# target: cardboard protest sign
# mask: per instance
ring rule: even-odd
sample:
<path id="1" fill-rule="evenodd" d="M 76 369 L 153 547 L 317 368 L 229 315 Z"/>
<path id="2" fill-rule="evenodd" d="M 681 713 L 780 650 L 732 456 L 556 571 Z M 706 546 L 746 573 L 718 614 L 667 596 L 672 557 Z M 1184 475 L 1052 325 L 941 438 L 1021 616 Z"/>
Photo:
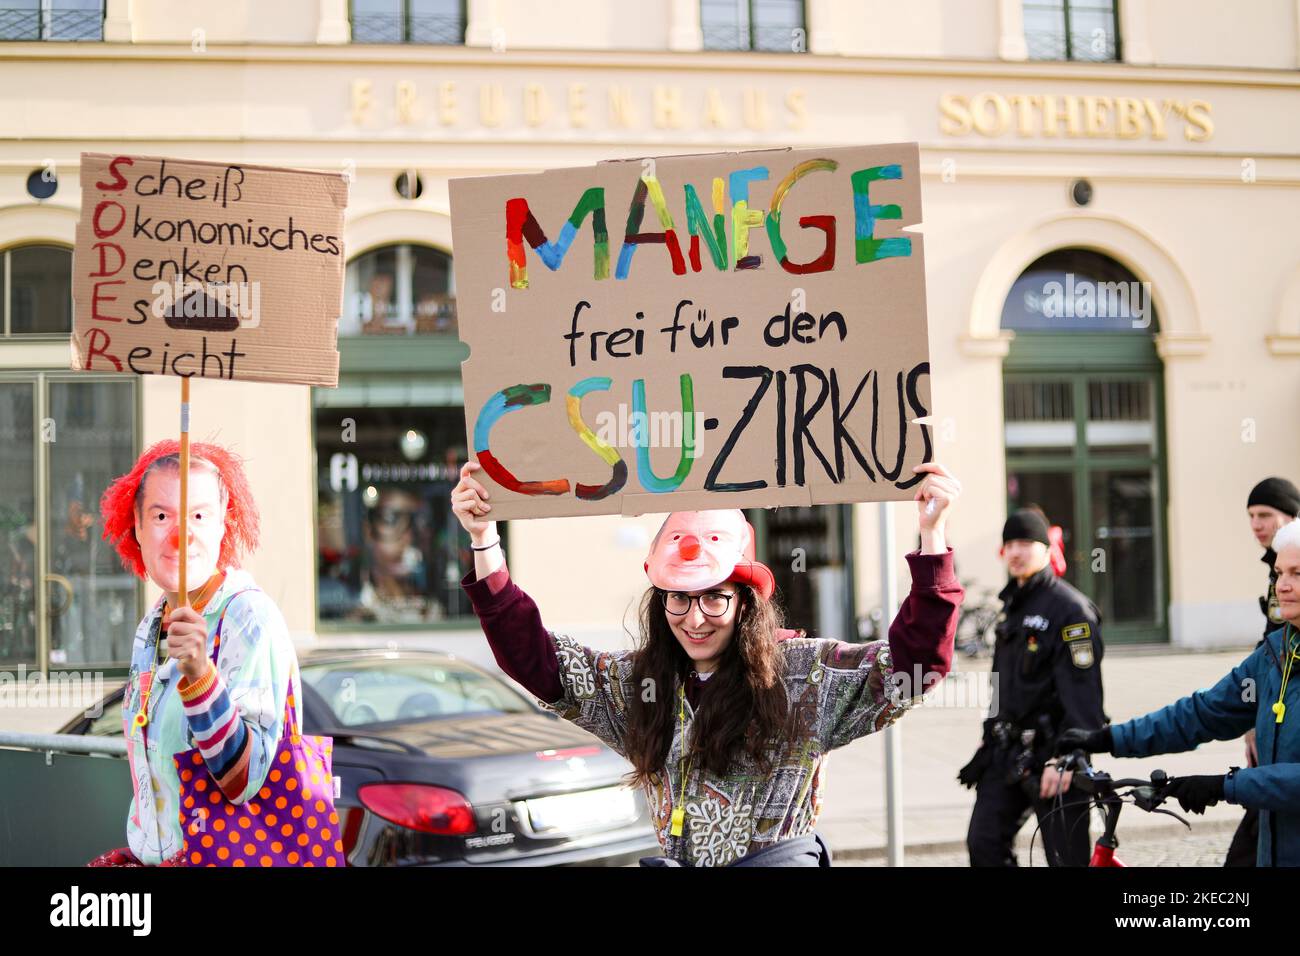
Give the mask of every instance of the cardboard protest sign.
<path id="1" fill-rule="evenodd" d="M 338 373 L 337 325 L 342 303 L 344 264 L 342 229 L 348 191 L 345 175 L 240 164 L 226 164 L 139 156 L 83 153 L 81 158 L 82 214 L 77 228 L 73 267 L 74 320 L 71 367 L 81 370 L 336 386 Z"/>
<path id="2" fill-rule="evenodd" d="M 922 236 L 902 230 L 921 221 L 918 147 L 906 144 L 828 149 L 784 149 L 616 161 L 534 174 L 457 179 L 450 183 L 460 331 L 471 352 L 462 368 L 467 432 L 472 452 L 484 467 L 495 519 L 910 499 L 920 478 L 910 468 L 932 458 L 930 430 L 914 421 L 931 413 Z"/>

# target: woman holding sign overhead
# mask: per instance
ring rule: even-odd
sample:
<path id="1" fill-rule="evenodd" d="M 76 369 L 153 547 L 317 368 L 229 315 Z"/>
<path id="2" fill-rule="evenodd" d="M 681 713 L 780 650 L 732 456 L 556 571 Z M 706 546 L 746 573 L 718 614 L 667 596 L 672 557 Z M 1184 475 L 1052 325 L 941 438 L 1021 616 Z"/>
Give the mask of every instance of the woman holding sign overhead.
<path id="1" fill-rule="evenodd" d="M 821 809 L 826 753 L 896 721 L 949 667 L 962 592 L 943 533 L 949 508 L 960 493 L 960 483 L 938 464 L 916 466 L 926 476 L 917 489 L 922 548 L 907 555 L 914 584 L 884 640 L 862 645 L 814 639 L 783 628 L 772 571 L 755 560 L 753 531 L 739 509 L 669 514 L 653 542 L 644 567 L 651 583 L 641 602 L 639 641 L 633 651 L 597 652 L 544 628 L 536 603 L 509 578 L 486 489 L 474 476 L 480 465 L 469 462 L 452 494 L 453 511 L 472 538 L 476 566 L 462 581 L 500 666 L 551 710 L 591 732 L 629 760 L 650 806 L 663 856 L 642 861 L 644 865 L 691 866 L 829 866 L 829 852 L 813 828 Z"/>
<path id="2" fill-rule="evenodd" d="M 188 600 L 179 602 L 181 545 L 181 470 L 178 441 L 157 442 L 103 493 L 104 537 L 113 542 L 127 569 L 152 581 L 164 593 L 137 627 L 122 711 L 134 795 L 127 823 L 128 848 L 109 851 L 90 865 L 244 866 L 337 865 L 342 862 L 327 746 L 300 734 L 301 691 L 294 648 L 278 607 L 237 564 L 240 554 L 257 546 L 258 514 L 240 461 L 221 446 L 195 442 L 190 459 L 185 546 Z"/>

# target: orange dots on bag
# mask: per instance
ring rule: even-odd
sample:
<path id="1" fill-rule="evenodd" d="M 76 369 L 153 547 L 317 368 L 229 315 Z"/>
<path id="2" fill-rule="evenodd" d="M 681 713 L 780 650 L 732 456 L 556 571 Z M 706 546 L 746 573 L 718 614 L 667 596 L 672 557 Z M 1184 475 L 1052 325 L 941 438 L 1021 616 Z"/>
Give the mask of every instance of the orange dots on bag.
<path id="1" fill-rule="evenodd" d="M 260 859 L 260 865 L 263 867 L 269 867 L 273 866 L 273 861 L 271 857 L 263 855 Z"/>
<path id="2" fill-rule="evenodd" d="M 242 828 L 247 829 L 251 826 L 251 819 L 247 816 L 241 816 L 238 821 L 239 824 Z"/>
<path id="3" fill-rule="evenodd" d="M 238 867 L 245 867 L 245 860 L 236 858 L 233 862 L 231 866 Z"/>
<path id="4" fill-rule="evenodd" d="M 325 864 L 328 867 L 336 867 L 337 863 L 336 859 L 332 856 L 326 859 Z"/>
<path id="5" fill-rule="evenodd" d="M 283 851 L 283 844 L 279 841 L 273 841 L 271 844 L 271 848 L 274 853 L 278 854 Z"/>
<path id="6" fill-rule="evenodd" d="M 289 751 L 286 751 L 280 754 L 279 761 L 282 764 L 287 764 L 291 758 L 291 755 Z"/>
<path id="7" fill-rule="evenodd" d="M 315 801 L 314 807 L 318 813 L 322 813 L 326 810 L 326 805 L 323 800 L 319 799 Z"/>
<path id="8" fill-rule="evenodd" d="M 265 816 L 265 825 L 273 827 L 276 823 L 277 818 L 274 814 L 268 813 Z"/>
<path id="9" fill-rule="evenodd" d="M 188 809 L 189 808 L 193 808 L 195 802 L 193 796 L 188 796 L 184 802 L 184 806 Z"/>
<path id="10" fill-rule="evenodd" d="M 295 762 L 295 769 L 300 773 L 304 773 L 306 770 L 306 765 L 304 759 L 298 758 Z"/>
<path id="11" fill-rule="evenodd" d="M 212 835 L 204 835 L 201 840 L 201 845 L 205 848 L 210 848 L 213 844 L 214 841 Z"/>
<path id="12" fill-rule="evenodd" d="M 219 832 L 225 829 L 225 821 L 219 818 L 213 822 L 213 829 Z"/>
<path id="13" fill-rule="evenodd" d="M 197 752 L 192 755 L 192 763 L 197 766 L 202 763 L 202 755 Z"/>
<path id="14" fill-rule="evenodd" d="M 227 804 L 225 807 L 225 812 L 227 816 L 233 816 L 235 812 L 234 806 Z"/>
<path id="15" fill-rule="evenodd" d="M 307 846 L 309 842 L 309 838 L 307 834 L 303 833 L 298 835 L 297 842 L 299 846 Z"/>
<path id="16" fill-rule="evenodd" d="M 223 861 L 229 857 L 229 849 L 223 846 L 218 848 L 217 853 L 218 858 Z"/>
<path id="17" fill-rule="evenodd" d="M 219 792 L 213 791 L 210 795 L 209 799 L 211 804 L 216 804 L 220 802 L 221 796 Z"/>
<path id="18" fill-rule="evenodd" d="M 245 847 L 244 851 L 246 855 L 251 856 L 253 855 L 258 851 L 255 845 L 251 843 L 247 843 Z"/>
<path id="19" fill-rule="evenodd" d="M 189 782 L 193 777 L 193 773 L 191 770 L 187 769 L 180 773 L 180 778 L 182 781 Z"/>
<path id="20" fill-rule="evenodd" d="M 247 806 L 249 812 L 254 816 L 260 815 L 261 809 L 260 804 L 250 802 Z"/>
<path id="21" fill-rule="evenodd" d="M 232 843 L 238 843 L 241 839 L 240 833 L 232 828 L 228 835 L 229 839 Z"/>
<path id="22" fill-rule="evenodd" d="M 202 792 L 207 789 L 208 784 L 206 779 L 199 779 L 195 781 L 194 786 L 195 790 Z"/>
<path id="23" fill-rule="evenodd" d="M 335 840 L 334 846 L 335 850 L 339 852 L 343 852 L 343 844 L 341 838 Z"/>
<path id="24" fill-rule="evenodd" d="M 281 827 L 281 834 L 286 837 L 290 836 L 293 832 L 293 826 L 287 823 Z"/>
<path id="25" fill-rule="evenodd" d="M 320 832 L 322 839 L 328 841 L 331 836 L 331 831 L 326 828 L 322 828 Z"/>
<path id="26" fill-rule="evenodd" d="M 298 819 L 302 817 L 304 811 L 301 806 L 294 806 L 291 811 L 291 815 L 294 819 Z"/>
<path id="27" fill-rule="evenodd" d="M 336 811 L 331 811 L 329 815 L 329 823 L 338 825 L 339 819 Z"/>
<path id="28" fill-rule="evenodd" d="M 283 810 L 287 805 L 287 801 L 285 797 L 281 796 L 276 799 L 275 804 L 276 808 Z"/>
<path id="29" fill-rule="evenodd" d="M 296 852 L 290 852 L 287 857 L 287 861 L 291 864 L 297 864 L 300 855 Z"/>
<path id="30" fill-rule="evenodd" d="M 304 787 L 302 794 L 303 801 L 307 801 L 311 800 L 313 795 L 311 790 Z"/>
<path id="31" fill-rule="evenodd" d="M 255 839 L 259 842 L 264 842 L 266 839 L 266 831 L 262 829 L 257 829 L 254 834 Z"/>
<path id="32" fill-rule="evenodd" d="M 269 787 L 264 786 L 259 792 L 259 796 L 264 800 L 269 799 L 271 795 L 271 791 Z M 253 812 L 257 812 L 256 810 Z"/>
<path id="33" fill-rule="evenodd" d="M 313 845 L 311 851 L 313 856 L 319 858 L 322 854 L 322 847 L 318 844 Z"/>
<path id="34" fill-rule="evenodd" d="M 304 862 L 304 866 L 307 867 L 313 867 L 314 865 L 313 861 L 307 860 L 309 861 Z"/>
<path id="35" fill-rule="evenodd" d="M 310 816 L 306 818 L 306 823 L 309 828 L 314 829 L 317 827 L 317 820 L 315 816 Z"/>
<path id="36" fill-rule="evenodd" d="M 313 772 L 310 777 L 311 781 L 314 786 L 319 786 L 321 781 L 320 780 L 320 776 L 317 772 Z"/>
<path id="37" fill-rule="evenodd" d="M 296 778 L 291 778 L 286 779 L 284 786 L 287 790 L 292 791 L 297 788 L 297 782 Z"/>
<path id="38" fill-rule="evenodd" d="M 191 863 L 196 864 L 200 863 L 201 859 L 201 855 L 198 851 L 194 851 L 190 857 Z"/>
<path id="39" fill-rule="evenodd" d="M 269 772 L 268 776 L 271 782 L 278 782 L 281 778 L 282 775 L 280 769 L 273 769 Z"/>

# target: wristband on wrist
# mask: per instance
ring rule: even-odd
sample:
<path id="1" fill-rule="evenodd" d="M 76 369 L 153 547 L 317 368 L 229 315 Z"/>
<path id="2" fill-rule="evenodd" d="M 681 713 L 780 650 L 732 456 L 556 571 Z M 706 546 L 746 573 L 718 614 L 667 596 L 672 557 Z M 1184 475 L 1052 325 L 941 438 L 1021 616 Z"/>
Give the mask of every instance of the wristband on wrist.
<path id="1" fill-rule="evenodd" d="M 492 549 L 500 544 L 500 537 L 494 541 L 486 545 L 478 546 L 471 545 L 471 550 L 476 552 L 487 551 Z"/>

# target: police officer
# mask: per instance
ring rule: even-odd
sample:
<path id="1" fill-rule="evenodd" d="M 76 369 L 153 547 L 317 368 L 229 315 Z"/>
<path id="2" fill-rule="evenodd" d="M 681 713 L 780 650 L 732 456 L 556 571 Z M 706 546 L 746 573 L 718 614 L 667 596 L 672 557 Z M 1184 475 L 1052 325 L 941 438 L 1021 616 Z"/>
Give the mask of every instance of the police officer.
<path id="1" fill-rule="evenodd" d="M 1300 490 L 1291 482 L 1281 477 L 1270 477 L 1256 484 L 1248 496 L 1247 511 L 1252 533 L 1265 550 L 1261 559 L 1268 569 L 1267 593 L 1260 597 L 1260 608 L 1265 620 L 1263 637 L 1286 624 L 1280 613 L 1276 589 L 1277 573 L 1275 566 L 1277 556 L 1271 546 L 1274 535 L 1283 526 L 1295 520 L 1300 512 Z M 1231 867 L 1255 867 L 1258 841 L 1258 811 L 1248 808 L 1232 840 L 1224 865 Z M 1252 728 L 1245 736 L 1247 767 L 1257 767 L 1259 762 L 1256 749 L 1255 732 Z"/>
<path id="2" fill-rule="evenodd" d="M 972 866 L 1016 866 L 1013 842 L 1032 808 L 1039 822 L 1039 840 L 1049 865 L 1086 866 L 1090 857 L 1087 796 L 1070 788 L 1071 776 L 1047 764 L 1056 735 L 1069 727 L 1093 728 L 1105 725 L 1100 668 L 1102 646 L 1099 610 L 1087 597 L 1056 576 L 1049 563 L 1049 525 L 1040 510 L 1020 510 L 1008 517 L 1003 530 L 1003 556 L 1011 579 L 999 596 L 1003 603 L 992 666 L 998 689 L 979 750 L 958 775 L 962 785 L 976 787 L 976 801 L 966 840 Z"/>

